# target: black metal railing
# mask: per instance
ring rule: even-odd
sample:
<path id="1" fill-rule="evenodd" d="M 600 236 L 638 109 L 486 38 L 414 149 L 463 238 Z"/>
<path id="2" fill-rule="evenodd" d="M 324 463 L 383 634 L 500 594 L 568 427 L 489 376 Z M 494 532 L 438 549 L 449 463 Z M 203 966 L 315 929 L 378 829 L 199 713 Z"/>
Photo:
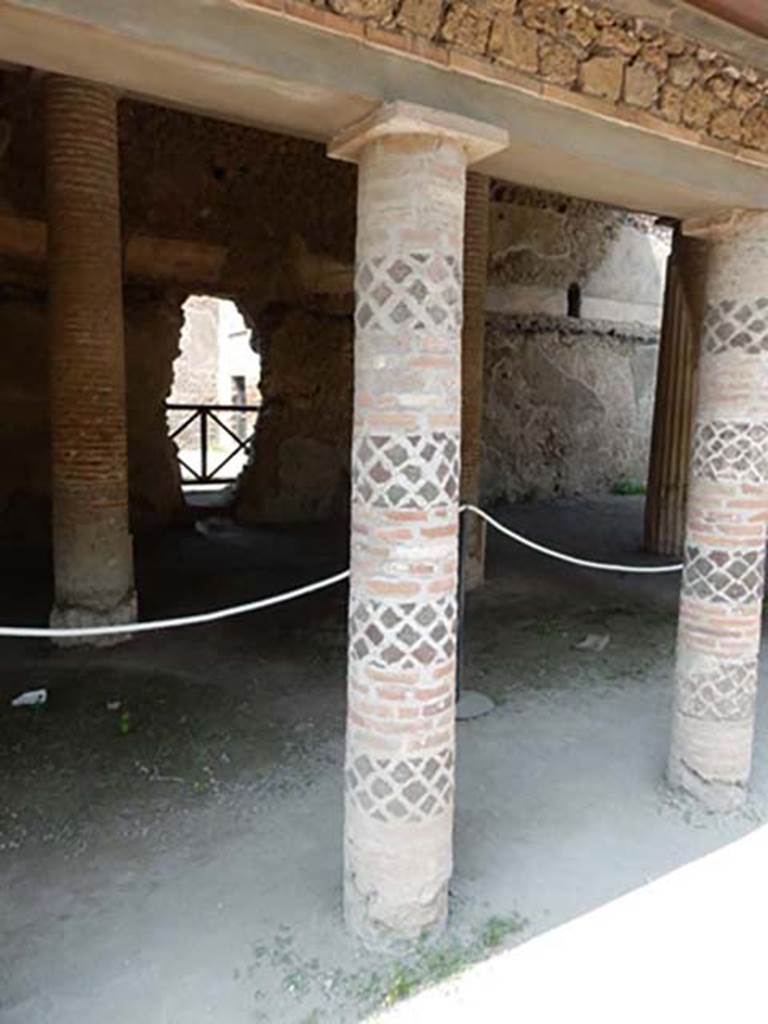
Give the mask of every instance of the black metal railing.
<path id="1" fill-rule="evenodd" d="M 186 483 L 232 483 L 237 475 L 221 475 L 226 466 L 232 467 L 233 461 L 241 452 L 247 460 L 254 432 L 256 415 L 260 409 L 260 405 L 211 405 L 166 403 L 166 409 L 169 416 L 169 438 L 176 441 L 178 462 L 182 473 L 182 481 Z M 199 469 L 190 464 L 190 460 L 199 463 Z"/>

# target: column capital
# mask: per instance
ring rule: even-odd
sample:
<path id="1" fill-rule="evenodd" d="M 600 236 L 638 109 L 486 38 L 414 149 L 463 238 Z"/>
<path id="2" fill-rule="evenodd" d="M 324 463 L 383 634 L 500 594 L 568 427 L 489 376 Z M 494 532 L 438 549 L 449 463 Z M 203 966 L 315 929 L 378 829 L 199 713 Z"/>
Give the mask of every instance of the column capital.
<path id="1" fill-rule="evenodd" d="M 466 154 L 468 167 L 506 148 L 510 141 L 509 132 L 492 125 L 459 115 L 398 100 L 384 103 L 337 135 L 328 146 L 329 157 L 350 162 L 357 162 L 361 152 L 370 142 L 387 136 L 419 135 L 450 139 L 462 146 Z"/>
<path id="2" fill-rule="evenodd" d="M 768 210 L 726 210 L 708 217 L 692 218 L 683 221 L 681 227 L 683 235 L 712 242 L 718 242 L 732 240 L 768 240 Z"/>

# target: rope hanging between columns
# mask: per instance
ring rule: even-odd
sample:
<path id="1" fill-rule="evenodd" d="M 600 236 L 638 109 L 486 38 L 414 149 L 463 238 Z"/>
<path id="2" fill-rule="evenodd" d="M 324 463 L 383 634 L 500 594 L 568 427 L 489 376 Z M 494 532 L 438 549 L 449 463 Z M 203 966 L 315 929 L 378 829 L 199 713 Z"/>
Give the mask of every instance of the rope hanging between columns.
<path id="1" fill-rule="evenodd" d="M 205 624 L 245 614 L 284 603 L 333 586 L 349 578 L 351 570 L 347 569 L 333 575 L 291 590 L 249 602 L 210 611 L 174 618 L 132 623 L 90 627 L 64 628 L 13 626 L 0 626 L 0 637 L 60 639 L 125 635 Z M 483 519 L 497 531 L 518 543 L 548 557 L 588 569 L 647 575 L 682 571 L 682 564 L 649 567 L 597 562 L 577 557 L 542 545 L 504 526 L 482 509 L 472 505 L 462 505 L 459 513 L 470 512 Z"/>
<path id="2" fill-rule="evenodd" d="M 610 563 L 597 562 L 564 553 L 535 542 L 501 524 L 487 513 L 476 506 L 467 504 L 461 507 L 460 512 L 470 511 L 477 515 L 499 532 L 520 544 L 549 557 L 582 567 L 595 570 L 619 572 L 634 574 L 656 574 L 678 572 L 683 569 L 683 563 L 678 563 L 662 566 L 632 566 Z"/>

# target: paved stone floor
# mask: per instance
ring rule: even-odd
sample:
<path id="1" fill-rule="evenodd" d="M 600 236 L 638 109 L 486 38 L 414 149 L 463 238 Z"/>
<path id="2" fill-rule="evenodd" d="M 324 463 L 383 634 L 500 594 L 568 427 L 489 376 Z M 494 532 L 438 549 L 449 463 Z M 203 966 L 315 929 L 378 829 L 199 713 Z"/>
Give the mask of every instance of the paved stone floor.
<path id="1" fill-rule="evenodd" d="M 1 1024 L 203 1024 L 355 1022 L 485 957 L 521 955 L 563 923 L 600 908 L 752 832 L 768 819 L 768 748 L 761 700 L 754 784 L 747 808 L 726 816 L 707 816 L 667 793 L 660 783 L 667 744 L 678 579 L 609 576 L 549 562 L 492 536 L 488 585 L 469 602 L 465 682 L 497 700 L 493 715 L 459 725 L 458 804 L 450 931 L 439 944 L 386 960 L 359 952 L 346 937 L 341 925 L 341 771 L 344 708 L 345 594 L 341 588 L 289 606 L 203 629 L 142 637 L 120 647 L 89 652 L 51 650 L 45 644 L 5 641 L 0 673 L 0 1016 Z M 191 529 L 144 542 L 137 553 L 142 616 L 172 615 L 248 599 L 329 573 L 346 563 L 343 530 L 243 531 L 209 520 L 204 533 Z M 504 520 L 543 541 L 598 558 L 649 560 L 639 553 L 642 499 L 617 498 L 502 508 Z M 49 601 L 46 560 L 17 548 L 0 554 L 6 581 L 0 596 L 1 620 L 44 621 Z M 47 686 L 50 700 L 40 709 L 11 709 L 7 700 L 18 691 Z M 609 633 L 611 643 L 600 653 L 573 649 L 589 633 Z"/>

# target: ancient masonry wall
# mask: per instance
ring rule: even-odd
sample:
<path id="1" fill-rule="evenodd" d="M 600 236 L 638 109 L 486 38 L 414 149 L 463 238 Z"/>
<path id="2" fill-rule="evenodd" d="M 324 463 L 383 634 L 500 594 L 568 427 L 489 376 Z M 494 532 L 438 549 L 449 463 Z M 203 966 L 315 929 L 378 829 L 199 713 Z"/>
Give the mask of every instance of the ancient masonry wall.
<path id="1" fill-rule="evenodd" d="M 641 325 L 622 325 L 557 317 L 491 315 L 488 319 L 486 341 L 486 399 L 483 431 L 484 451 L 481 499 L 487 504 L 497 500 L 539 499 L 605 491 L 620 483 L 644 483 L 647 471 L 659 332 Z"/>
<path id="2" fill-rule="evenodd" d="M 621 210 L 593 202 L 494 181 L 489 214 L 489 282 L 487 304 L 488 312 L 567 315 L 569 288 L 578 286 L 581 317 L 626 323 L 637 321 L 657 328 L 661 321 L 666 263 L 671 246 L 671 228 L 660 225 L 654 217 Z"/>
<path id="3" fill-rule="evenodd" d="M 218 307 L 216 300 L 203 296 L 190 296 L 183 305 L 183 318 L 180 344 L 181 354 L 177 357 L 174 369 L 175 388 L 172 396 L 174 401 L 214 404 L 219 401 L 218 386 L 219 330 Z"/>
<path id="4" fill-rule="evenodd" d="M 627 16 L 605 4 L 584 0 L 303 0 L 247 0 L 252 4 L 384 47 L 469 74 L 570 103 L 709 145 L 768 153 L 768 75 L 670 31 L 647 18 Z"/>
<path id="5" fill-rule="evenodd" d="M 355 169 L 328 160 L 323 146 L 127 101 L 120 108 L 123 243 L 126 259 L 125 317 L 131 510 L 134 530 L 162 525 L 185 515 L 173 447 L 167 438 L 164 403 L 169 394 L 182 319 L 181 305 L 190 294 L 214 294 L 234 298 L 249 321 L 258 325 L 266 383 L 264 414 L 253 464 L 246 472 L 239 512 L 244 519 L 316 519 L 343 512 L 348 500 L 351 381 L 352 294 L 355 209 Z M 0 532 L 39 538 L 49 535 L 50 483 L 44 191 L 39 130 L 40 99 L 36 80 L 0 72 L 0 99 L 8 120 L 8 138 L 0 165 L 0 327 L 4 341 L 0 361 L 5 368 L 0 389 L 6 411 L 0 423 L 0 451 L 7 453 L 0 485 Z M 302 199 L 313 188 L 324 201 L 307 205 Z M 26 439 L 23 459 L 17 445 L 20 426 Z M 139 265 L 129 257 L 133 251 L 148 253 Z"/>
<path id="6" fill-rule="evenodd" d="M 0 532 L 20 540 L 35 540 L 48 536 L 51 507 L 50 482 L 50 442 L 48 396 L 48 343 L 44 294 L 17 287 L 0 289 L 0 382 L 0 397 L 4 411 L 0 427 L 0 453 L 4 468 L 0 480 Z M 133 529 L 156 528 L 185 516 L 175 455 L 165 427 L 164 401 L 171 384 L 173 359 L 178 347 L 181 318 L 179 303 L 171 296 L 140 287 L 126 291 L 125 316 L 129 488 Z"/>
<path id="7" fill-rule="evenodd" d="M 343 517 L 348 513 L 350 488 L 350 451 L 352 427 L 353 325 L 351 316 L 298 308 L 277 307 L 260 318 L 257 329 L 262 340 L 262 404 L 252 459 L 239 484 L 235 515 L 243 522 L 308 522 Z"/>
<path id="8" fill-rule="evenodd" d="M 7 286 L 0 289 L 0 401 L 4 413 L 0 419 L 0 457 L 4 471 L 0 475 L 0 522 L 4 531 L 20 541 L 48 535 L 50 513 L 50 442 L 48 396 L 48 359 L 46 339 L 45 295 L 38 290 Z"/>
<path id="9" fill-rule="evenodd" d="M 126 289 L 125 306 L 129 486 L 133 527 L 140 530 L 158 528 L 185 516 L 180 477 L 173 444 L 168 437 L 164 404 L 172 386 L 173 362 L 178 353 L 182 319 L 180 295 L 133 286 Z"/>
<path id="10" fill-rule="evenodd" d="M 347 514 L 352 404 L 352 294 L 356 183 L 354 168 L 328 160 L 321 146 L 134 103 L 121 105 L 122 214 L 125 252 L 151 237 L 202 247 L 205 259 L 192 277 L 186 265 L 167 274 L 167 260 L 158 259 L 164 278 L 145 267 L 128 278 L 125 300 L 132 528 L 160 526 L 184 515 L 173 448 L 167 440 L 163 404 L 169 392 L 183 304 L 190 292 L 233 297 L 258 334 L 262 358 L 263 406 L 253 458 L 239 484 L 235 513 L 243 522 L 312 521 Z M 532 345 L 530 330 L 515 340 L 512 319 L 502 331 L 491 317 L 493 352 L 486 371 L 490 402 L 486 416 L 485 497 L 578 492 L 604 488 L 623 476 L 640 478 L 651 398 L 634 378 L 652 358 L 649 345 L 596 340 L 591 327 L 555 326 L 540 344 Z M 0 450 L 7 452 L 0 487 L 0 530 L 46 535 L 50 508 L 44 263 L 12 259 L 0 244 L 0 325 L 6 323 L 1 390 L 6 414 L 0 424 Z M 492 187 L 490 284 L 499 307 L 541 287 L 557 293 L 560 313 L 567 282 L 594 280 L 627 232 L 642 246 L 656 237 L 646 221 L 592 204 L 495 183 Z M 0 213 L 30 224 L 43 223 L 41 165 L 35 86 L 14 80 L 10 140 L 0 166 Z M 591 442 L 571 440 L 569 402 L 591 418 L 577 424 L 579 435 L 598 437 L 599 471 L 588 472 L 585 453 Z M 526 369 L 520 378 L 521 395 L 513 395 L 511 370 L 524 356 Z M 19 423 L 24 425 L 28 459 L 21 461 L 16 442 Z M 616 374 L 619 402 L 610 396 L 609 365 Z M 517 403 L 533 413 L 528 427 L 518 420 Z M 300 201 L 310 187 L 324 200 L 313 205 Z M 620 302 L 617 317 L 630 320 L 633 311 Z"/>

